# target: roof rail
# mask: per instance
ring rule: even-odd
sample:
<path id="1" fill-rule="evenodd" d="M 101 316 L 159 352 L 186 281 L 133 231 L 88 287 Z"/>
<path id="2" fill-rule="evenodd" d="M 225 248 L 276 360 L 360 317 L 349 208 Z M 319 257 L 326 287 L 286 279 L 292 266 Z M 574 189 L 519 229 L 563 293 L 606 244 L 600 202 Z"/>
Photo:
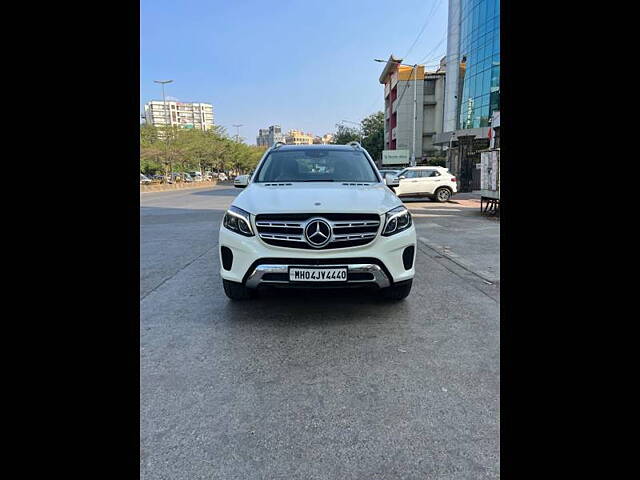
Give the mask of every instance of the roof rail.
<path id="1" fill-rule="evenodd" d="M 272 148 L 275 149 L 276 149 L 284 145 L 287 145 L 283 142 L 279 141 L 277 141 Z"/>
<path id="2" fill-rule="evenodd" d="M 361 146 L 359 142 L 357 141 L 352 141 L 347 144 L 347 145 L 360 148 Z"/>

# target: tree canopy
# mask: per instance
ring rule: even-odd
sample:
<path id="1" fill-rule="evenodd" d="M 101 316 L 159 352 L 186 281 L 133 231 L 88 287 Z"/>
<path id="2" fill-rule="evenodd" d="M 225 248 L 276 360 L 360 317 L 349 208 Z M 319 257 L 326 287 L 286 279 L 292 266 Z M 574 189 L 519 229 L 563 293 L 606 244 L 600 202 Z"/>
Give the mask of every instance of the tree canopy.
<path id="1" fill-rule="evenodd" d="M 264 152 L 264 148 L 249 145 L 231 139 L 223 128 L 215 125 L 211 130 L 205 131 L 193 129 L 182 129 L 175 127 L 156 127 L 149 125 L 140 125 L 140 171 L 146 174 L 167 173 L 171 167 L 172 171 L 203 171 L 207 170 L 226 171 L 234 170 L 241 173 L 246 173 L 255 167 Z"/>
<path id="2" fill-rule="evenodd" d="M 381 160 L 382 154 L 384 147 L 384 113 L 379 111 L 364 118 L 360 123 L 360 127 L 349 127 L 340 123 L 336 125 L 336 129 L 332 142 L 334 144 L 346 144 L 352 141 L 358 141 L 369 153 L 374 160 Z"/>

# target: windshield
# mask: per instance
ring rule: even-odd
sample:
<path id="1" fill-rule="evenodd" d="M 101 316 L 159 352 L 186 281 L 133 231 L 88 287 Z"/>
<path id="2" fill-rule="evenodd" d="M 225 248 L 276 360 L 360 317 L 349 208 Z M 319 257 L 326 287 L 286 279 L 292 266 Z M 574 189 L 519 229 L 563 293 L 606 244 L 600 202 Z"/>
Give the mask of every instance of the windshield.
<path id="1" fill-rule="evenodd" d="M 263 163 L 257 174 L 255 182 L 271 182 L 278 181 L 301 182 L 380 182 L 371 164 L 362 151 L 354 150 L 304 149 L 299 150 L 275 151 L 270 153 Z"/>

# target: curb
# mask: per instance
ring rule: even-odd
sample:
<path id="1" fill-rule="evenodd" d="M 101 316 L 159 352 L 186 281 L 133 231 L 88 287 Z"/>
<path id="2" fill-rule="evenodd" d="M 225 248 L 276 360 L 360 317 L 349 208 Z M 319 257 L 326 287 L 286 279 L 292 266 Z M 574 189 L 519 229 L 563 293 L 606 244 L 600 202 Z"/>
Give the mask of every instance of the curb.
<path id="1" fill-rule="evenodd" d="M 147 193 L 179 190 L 198 189 L 212 187 L 220 184 L 216 181 L 212 182 L 197 182 L 197 185 L 185 184 L 181 183 L 165 185 L 140 185 L 140 193 Z"/>
<path id="2" fill-rule="evenodd" d="M 436 244 L 432 243 L 424 237 L 418 237 L 418 239 L 422 244 L 464 269 L 480 278 L 484 281 L 490 284 L 495 284 L 499 282 L 501 278 L 495 278 L 495 274 L 480 270 L 474 265 L 469 262 L 465 261 L 458 255 L 449 250 L 449 248 Z"/>

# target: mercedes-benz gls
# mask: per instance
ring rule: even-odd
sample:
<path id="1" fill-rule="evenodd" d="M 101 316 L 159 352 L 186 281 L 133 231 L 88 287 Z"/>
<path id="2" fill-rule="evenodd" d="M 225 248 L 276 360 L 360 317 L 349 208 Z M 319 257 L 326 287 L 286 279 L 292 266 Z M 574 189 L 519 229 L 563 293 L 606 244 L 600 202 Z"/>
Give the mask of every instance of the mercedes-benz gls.
<path id="1" fill-rule="evenodd" d="M 399 199 L 387 186 L 368 153 L 356 141 L 348 145 L 276 145 L 267 151 L 259 163 L 245 190 L 238 195 L 224 216 L 219 233 L 220 270 L 226 295 L 233 300 L 249 299 L 260 286 L 289 287 L 378 287 L 388 299 L 404 299 L 410 292 L 415 271 L 416 235 L 411 215 Z"/>

